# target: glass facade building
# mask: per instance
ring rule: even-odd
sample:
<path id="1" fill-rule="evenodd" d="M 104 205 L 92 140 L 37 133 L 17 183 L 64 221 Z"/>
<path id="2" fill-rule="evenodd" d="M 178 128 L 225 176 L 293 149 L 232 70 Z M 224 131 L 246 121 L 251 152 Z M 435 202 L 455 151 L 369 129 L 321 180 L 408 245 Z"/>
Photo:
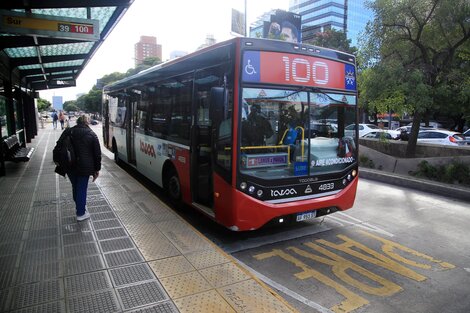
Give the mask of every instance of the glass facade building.
<path id="1" fill-rule="evenodd" d="M 312 37 L 314 33 L 324 31 L 328 29 L 342 30 L 346 32 L 348 39 L 351 39 L 353 46 L 357 46 L 358 39 L 362 31 L 364 31 L 367 22 L 373 18 L 373 13 L 369 9 L 365 7 L 365 0 L 290 0 L 289 7 L 289 11 L 302 15 L 302 38 L 306 40 Z"/>

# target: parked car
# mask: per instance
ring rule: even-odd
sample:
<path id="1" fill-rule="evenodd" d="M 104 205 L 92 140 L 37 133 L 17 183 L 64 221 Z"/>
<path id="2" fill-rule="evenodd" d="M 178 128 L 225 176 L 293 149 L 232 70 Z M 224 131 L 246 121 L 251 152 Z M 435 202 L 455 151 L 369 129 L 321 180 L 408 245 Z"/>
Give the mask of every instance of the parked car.
<path id="1" fill-rule="evenodd" d="M 463 135 L 466 139 L 470 139 L 470 128 L 468 129 L 464 132 L 463 131 Z"/>
<path id="2" fill-rule="evenodd" d="M 465 137 L 460 133 L 452 131 L 437 129 L 421 131 L 418 134 L 417 142 L 420 143 L 436 144 L 443 145 L 458 146 L 465 145 L 466 143 Z"/>
<path id="3" fill-rule="evenodd" d="M 376 131 L 373 131 L 368 133 L 361 137 L 364 138 L 368 138 L 383 139 L 387 139 L 391 140 L 395 139 L 390 133 L 384 130 L 380 130 Z"/>
<path id="4" fill-rule="evenodd" d="M 380 129 L 379 127 L 373 124 L 358 124 L 359 136 L 359 137 L 363 137 L 364 135 L 373 131 L 376 131 Z M 354 136 L 355 128 L 356 130 L 356 125 L 354 124 L 349 124 L 345 129 L 345 135 L 348 136 Z"/>

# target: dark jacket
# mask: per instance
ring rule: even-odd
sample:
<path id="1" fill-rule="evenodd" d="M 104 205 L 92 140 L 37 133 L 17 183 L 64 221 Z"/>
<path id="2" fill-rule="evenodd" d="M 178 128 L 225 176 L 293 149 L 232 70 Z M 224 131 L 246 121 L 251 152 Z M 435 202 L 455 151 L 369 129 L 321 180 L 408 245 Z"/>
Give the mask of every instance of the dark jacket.
<path id="1" fill-rule="evenodd" d="M 100 144 L 97 136 L 89 126 L 80 124 L 78 124 L 70 129 L 73 146 L 77 158 L 76 167 L 73 172 L 75 175 L 84 176 L 90 176 L 101 169 L 101 153 Z"/>

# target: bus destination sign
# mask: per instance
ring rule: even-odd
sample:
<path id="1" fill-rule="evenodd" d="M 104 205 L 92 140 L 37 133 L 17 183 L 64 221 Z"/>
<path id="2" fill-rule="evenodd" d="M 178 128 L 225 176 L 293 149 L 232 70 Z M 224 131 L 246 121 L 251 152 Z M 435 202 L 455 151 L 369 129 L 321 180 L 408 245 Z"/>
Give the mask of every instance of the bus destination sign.
<path id="1" fill-rule="evenodd" d="M 0 32 L 12 33 L 50 37 L 82 40 L 91 41 L 95 41 L 99 39 L 99 20 L 84 19 L 35 14 L 2 10 L 0 10 Z"/>
<path id="2" fill-rule="evenodd" d="M 345 90 L 356 91 L 356 74 L 354 65 L 328 59 L 312 56 L 287 53 L 260 51 L 245 51 L 243 57 L 242 78 L 244 82 L 284 84 L 319 87 Z"/>

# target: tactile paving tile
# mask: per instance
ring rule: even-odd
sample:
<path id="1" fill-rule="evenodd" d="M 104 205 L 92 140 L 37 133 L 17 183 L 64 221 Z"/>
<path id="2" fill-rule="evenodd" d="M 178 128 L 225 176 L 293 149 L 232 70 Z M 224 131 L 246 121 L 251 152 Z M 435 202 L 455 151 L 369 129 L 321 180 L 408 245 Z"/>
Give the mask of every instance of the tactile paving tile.
<path id="1" fill-rule="evenodd" d="M 243 272 L 239 267 L 232 263 L 226 263 L 211 267 L 200 270 L 199 272 L 212 286 L 216 288 L 221 287 L 243 281 L 251 278 Z"/>
<path id="2" fill-rule="evenodd" d="M 110 228 L 122 227 L 123 226 L 119 221 L 118 219 L 110 219 L 112 220 L 97 221 L 93 221 L 93 226 L 95 230 L 100 230 Z"/>
<path id="3" fill-rule="evenodd" d="M 106 220 L 113 219 L 117 217 L 116 214 L 110 211 L 111 212 L 107 212 L 93 213 L 91 215 L 93 220 L 95 221 Z"/>
<path id="4" fill-rule="evenodd" d="M 161 278 L 181 274 L 189 272 L 196 270 L 191 264 L 184 256 L 180 255 L 181 256 L 172 257 L 154 261 L 148 263 L 158 278 Z"/>
<path id="5" fill-rule="evenodd" d="M 145 307 L 130 311 L 127 312 L 131 313 L 179 313 L 179 312 L 175 305 L 170 301 L 165 301 L 167 302 L 160 303 Z"/>
<path id="6" fill-rule="evenodd" d="M 3 229 L 0 233 L 0 244 L 5 243 L 17 241 L 21 241 L 21 240 L 23 237 L 24 232 L 22 231 L 15 231 L 11 232 L 3 231 Z M 4 226 L 2 225 L 0 228 L 1 228 Z"/>
<path id="7" fill-rule="evenodd" d="M 171 241 L 182 254 L 198 251 L 204 250 L 212 247 L 210 243 L 199 235 L 194 231 L 190 229 L 185 230 L 187 231 L 165 231 L 164 233 L 167 238 Z"/>
<path id="8" fill-rule="evenodd" d="M 14 285 L 16 282 L 16 278 L 15 280 L 16 275 L 16 271 L 14 270 L 10 270 L 6 271 L 0 271 L 0 291 Z M 1 304 L 1 299 L 0 300 L 0 312 L 2 307 Z M 0 293 L 0 295 L 0 299 L 2 296 Z"/>
<path id="9" fill-rule="evenodd" d="M 292 313 L 292 310 L 272 294 L 270 293 L 258 283 L 251 279 L 217 289 L 217 290 L 232 307 L 237 311 L 244 312 L 246 308 L 250 308 L 250 311 L 256 312 L 277 313 L 275 312 L 284 313 Z"/>
<path id="10" fill-rule="evenodd" d="M 56 301 L 63 298 L 61 282 L 60 280 L 53 280 L 31 284 L 22 285 L 14 288 L 13 293 L 12 299 L 10 305 L 10 309 L 17 309 L 49 302 Z"/>
<path id="11" fill-rule="evenodd" d="M 210 267 L 221 264 L 226 263 L 231 261 L 225 255 L 214 248 L 211 247 L 210 249 L 206 249 L 204 250 L 191 253 L 185 255 L 188 260 L 196 269 L 200 269 Z"/>
<path id="12" fill-rule="evenodd" d="M 18 259 L 18 255 L 14 254 L 16 255 L 12 255 L 0 256 L 0 271 L 8 271 L 13 270 L 16 266 Z"/>
<path id="13" fill-rule="evenodd" d="M 57 262 L 41 264 L 31 264 L 27 266 L 20 267 L 18 270 L 18 274 L 16 279 L 16 283 L 19 284 L 37 282 L 43 281 L 55 278 L 62 276 L 61 262 Z"/>
<path id="14" fill-rule="evenodd" d="M 73 258 L 83 256 L 87 256 L 91 255 L 100 254 L 99 248 L 97 244 L 94 242 L 89 242 L 87 243 L 83 243 L 81 244 L 64 246 L 64 257 L 68 259 L 69 258 Z"/>
<path id="15" fill-rule="evenodd" d="M 67 302 L 68 312 L 74 312 L 78 313 L 89 312 L 104 312 L 108 313 L 117 312 L 121 311 L 120 306 L 115 295 L 113 289 L 89 294 L 85 296 L 81 296 L 72 298 L 68 298 Z"/>
<path id="16" fill-rule="evenodd" d="M 124 228 L 109 228 L 111 229 L 98 230 L 96 231 L 96 235 L 98 239 L 99 240 L 103 240 L 110 239 L 114 238 L 127 237 L 127 233 Z"/>
<path id="17" fill-rule="evenodd" d="M 108 205 L 107 201 L 103 199 L 104 200 L 88 201 L 87 199 L 87 205 L 88 207 L 99 206 Z"/>
<path id="18" fill-rule="evenodd" d="M 24 252 L 24 253 L 20 255 L 20 266 L 26 266 L 34 264 L 39 264 L 52 263 L 60 260 L 60 252 L 59 248 L 53 248 L 55 249 L 39 250 L 28 252 Z"/>
<path id="19" fill-rule="evenodd" d="M 131 249 L 133 250 L 127 250 L 109 253 L 104 254 L 105 259 L 108 266 L 109 267 L 114 267 L 132 264 L 135 263 L 143 262 L 144 260 L 140 254 L 136 249 Z"/>
<path id="20" fill-rule="evenodd" d="M 124 237 L 122 238 L 112 239 L 101 241 L 99 241 L 102 251 L 106 253 L 107 252 L 131 249 L 135 247 L 132 241 L 129 237 Z"/>
<path id="21" fill-rule="evenodd" d="M 66 234 L 62 236 L 63 244 L 66 245 L 76 244 L 95 241 L 95 239 L 93 234 L 90 230 L 90 232 L 83 232 L 71 234 Z"/>
<path id="22" fill-rule="evenodd" d="M 164 221 L 156 223 L 156 225 L 160 231 L 165 232 L 183 232 L 188 230 L 188 224 L 182 220 L 178 218 L 177 219 L 166 221 Z"/>
<path id="23" fill-rule="evenodd" d="M 88 209 L 90 213 L 99 213 L 108 212 L 112 212 L 112 208 L 108 205 L 104 205 L 106 206 L 97 206 L 88 208 Z"/>
<path id="24" fill-rule="evenodd" d="M 26 308 L 18 310 L 15 310 L 14 313 L 60 313 L 65 312 L 65 303 L 62 301 L 55 301 L 57 302 L 52 302 L 36 306 Z"/>
<path id="25" fill-rule="evenodd" d="M 146 234 L 142 236 L 135 236 L 134 239 L 135 242 L 144 257 L 147 261 L 170 257 L 182 254 L 178 250 L 163 234 L 159 233 L 154 233 L 152 234 Z"/>
<path id="26" fill-rule="evenodd" d="M 138 282 L 141 282 L 155 279 L 155 277 L 147 264 L 140 264 L 136 265 L 117 268 L 109 270 L 114 286 L 121 286 Z"/>
<path id="27" fill-rule="evenodd" d="M 159 302 L 161 301 L 168 300 L 167 296 L 161 285 L 156 281 L 149 281 L 140 284 L 117 288 L 117 293 L 125 310 L 135 308 L 141 306 Z"/>
<path id="28" fill-rule="evenodd" d="M 77 222 L 75 212 L 73 215 L 65 216 L 61 218 L 61 225 L 76 224 Z"/>
<path id="29" fill-rule="evenodd" d="M 100 271 L 73 276 L 65 277 L 65 287 L 66 293 L 68 297 L 73 297 L 83 293 L 96 292 L 103 290 L 111 289 L 112 287 L 107 271 Z"/>
<path id="30" fill-rule="evenodd" d="M 151 223 L 146 223 L 148 224 L 138 225 L 139 224 L 126 225 L 126 226 L 127 231 L 132 235 L 130 236 L 142 235 L 155 232 L 160 233 L 161 233 L 158 229 L 155 224 Z"/>
<path id="31" fill-rule="evenodd" d="M 37 250 L 50 249 L 59 247 L 59 238 L 58 236 L 56 237 L 48 237 L 36 239 L 29 240 L 25 241 L 25 251 L 32 251 Z"/>
<path id="32" fill-rule="evenodd" d="M 105 267 L 103 263 L 102 259 L 100 255 L 94 255 L 78 258 L 66 259 L 64 263 L 65 263 L 65 274 L 70 275 L 88 272 L 104 269 Z"/>
<path id="33" fill-rule="evenodd" d="M 21 246 L 21 242 L 10 242 L 8 243 L 0 244 L 0 256 L 2 256 L 14 254 L 18 254 L 20 250 Z"/>
<path id="34" fill-rule="evenodd" d="M 181 313 L 235 313 L 236 311 L 225 301 L 223 297 L 214 290 L 210 290 L 208 291 L 174 300 L 175 303 Z M 246 310 L 239 312 L 245 312 Z"/>
<path id="35" fill-rule="evenodd" d="M 170 295 L 172 299 L 175 299 L 198 293 L 212 289 L 211 285 L 196 271 L 191 272 L 163 278 L 160 278 L 161 283 L 162 283 L 166 290 Z"/>
<path id="36" fill-rule="evenodd" d="M 37 229 L 29 231 L 27 235 L 27 238 L 31 238 L 29 239 L 35 238 L 50 237 L 59 235 L 59 227 L 51 227 L 49 228 Z"/>

